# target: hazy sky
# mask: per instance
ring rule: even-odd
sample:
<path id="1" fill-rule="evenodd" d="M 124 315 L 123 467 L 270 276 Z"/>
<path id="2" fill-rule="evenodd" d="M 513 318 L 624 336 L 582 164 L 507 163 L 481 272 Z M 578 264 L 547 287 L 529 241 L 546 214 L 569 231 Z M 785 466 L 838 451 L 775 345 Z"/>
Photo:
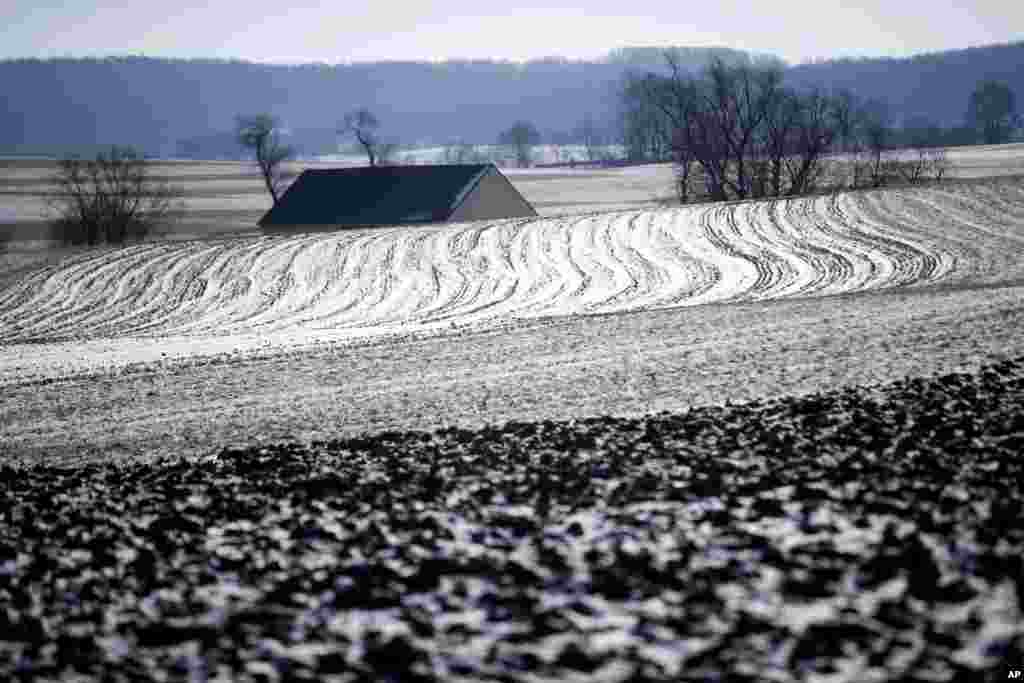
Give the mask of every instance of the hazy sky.
<path id="1" fill-rule="evenodd" d="M 153 56 L 237 58 L 269 62 L 329 62 L 463 58 L 523 59 L 542 56 L 597 57 L 616 47 L 649 45 L 722 46 L 775 54 L 795 63 L 811 58 L 857 55 L 901 55 L 1024 39 L 1024 3 L 1017 0 L 968 0 L 956 3 L 927 0 L 824 0 L 741 2 L 734 0 L 597 0 L 572 6 L 534 0 L 500 3 L 486 0 L 388 1 L 353 3 L 335 0 L 316 3 L 300 0 L 168 0 L 1 0 L 0 11 L 0 58 L 137 54 Z"/>

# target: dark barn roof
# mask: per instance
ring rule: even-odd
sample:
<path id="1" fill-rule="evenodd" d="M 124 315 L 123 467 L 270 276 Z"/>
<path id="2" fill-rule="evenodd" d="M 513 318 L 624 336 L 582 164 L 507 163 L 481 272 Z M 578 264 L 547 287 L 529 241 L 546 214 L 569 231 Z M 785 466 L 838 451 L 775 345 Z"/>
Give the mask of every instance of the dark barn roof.
<path id="1" fill-rule="evenodd" d="M 260 226 L 319 225 L 346 226 L 374 226 L 447 221 L 463 201 L 492 170 L 532 212 L 532 208 L 492 164 L 448 165 L 387 166 L 305 170 L 292 184 L 278 202 L 259 222 Z"/>

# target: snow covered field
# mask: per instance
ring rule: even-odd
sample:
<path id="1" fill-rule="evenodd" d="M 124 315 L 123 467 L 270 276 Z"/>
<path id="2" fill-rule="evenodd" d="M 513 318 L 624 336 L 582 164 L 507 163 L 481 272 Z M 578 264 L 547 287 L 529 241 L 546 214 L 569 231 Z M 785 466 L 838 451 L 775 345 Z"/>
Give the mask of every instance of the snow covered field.
<path id="1" fill-rule="evenodd" d="M 158 242 L 81 252 L 28 275 L 0 292 L 0 384 L 55 377 L 169 358 L 298 348 L 313 344 L 468 327 L 479 329 L 526 319 L 658 309 L 692 305 L 828 295 L 936 283 L 988 282 L 1022 275 L 1024 190 L 1019 183 L 1005 182 L 800 199 L 608 213 L 560 218 L 186 242 Z"/>
<path id="2" fill-rule="evenodd" d="M 585 207 L 585 213 L 515 221 L 291 236 L 223 235 L 245 221 L 211 197 L 213 229 L 192 225 L 204 237 L 89 250 L 6 249 L 0 261 L 0 586 L 12 605 L 0 615 L 0 677 L 91 680 L 270 679 L 406 680 L 773 680 L 777 681 L 1002 680 L 1024 651 L 1024 543 L 1020 411 L 1024 392 L 1024 187 L 1019 176 L 784 201 L 659 208 L 631 200 L 664 179 L 667 166 L 589 174 L 513 173 L 514 182 L 548 197 L 548 208 Z M 635 208 L 608 212 L 590 197 Z"/>
<path id="3" fill-rule="evenodd" d="M 1024 144 L 950 150 L 955 180 L 937 186 L 775 202 L 659 208 L 673 174 L 667 164 L 603 170 L 559 169 L 509 170 L 510 178 L 541 211 L 542 219 L 264 238 L 253 227 L 267 200 L 251 170 L 235 162 L 159 162 L 158 174 L 182 183 L 190 208 L 172 238 L 117 249 L 57 250 L 18 241 L 0 249 L 0 383 L 7 395 L 0 417 L 0 444 L 48 452 L 71 433 L 63 454 L 125 441 L 129 454 L 187 445 L 182 453 L 203 453 L 223 437 L 235 440 L 329 432 L 321 417 L 348 431 L 406 426 L 684 409 L 693 404 L 884 378 L 893 372 L 948 372 L 1020 353 L 1021 296 Z M 51 161 L 0 161 L 0 206 L 6 219 L 21 219 Z M 129 434 L 107 429 L 111 396 L 122 396 L 137 416 Z M 860 344 L 863 357 L 838 364 L 828 358 L 848 355 L 843 342 Z M 97 376 L 122 378 L 109 396 L 94 388 Z M 817 346 L 800 357 L 785 352 L 815 336 Z M 30 387 L 57 379 L 61 388 L 37 396 Z M 694 376 L 707 358 L 718 358 L 716 367 Z M 251 376 L 256 366 L 275 373 L 265 380 Z M 727 382 L 735 370 L 751 376 L 747 382 Z M 53 412 L 46 407 L 68 400 L 75 406 Z M 230 416 L 212 426 L 211 410 Z M 775 366 L 754 360 L 777 355 Z M 337 401 L 338 390 L 358 400 Z"/>
<path id="4" fill-rule="evenodd" d="M 41 267 L 22 267 L 0 291 L 0 383 L 8 394 L 0 440 L 46 450 L 60 441 L 104 447 L 127 440 L 129 453 L 175 444 L 187 433 L 188 453 L 213 447 L 217 438 L 257 438 L 347 430 L 517 418 L 671 409 L 792 389 L 809 390 L 849 379 L 873 380 L 893 371 L 950 371 L 1024 351 L 1019 328 L 1024 260 L 1024 185 L 1009 179 L 790 200 L 638 210 L 486 223 L 271 237 L 258 236 L 150 243 L 48 256 Z M 111 396 L 121 396 L 139 416 L 131 430 L 104 427 Z M 32 386 L 61 379 L 46 400 L 78 402 L 51 415 L 39 404 Z M 857 333 L 865 362 L 858 370 L 834 362 Z M 729 383 L 735 366 L 756 373 L 745 383 Z M 349 384 L 343 389 L 324 379 L 317 366 Z M 688 379 L 685 389 L 664 382 L 681 372 Z M 231 417 L 210 425 L 211 410 L 222 410 Z M 267 383 L 249 370 L 274 367 Z M 360 397 L 357 405 L 339 399 L 338 391 Z M 776 355 L 776 366 L 747 361 Z M 794 346 L 805 346 L 806 356 L 786 356 Z M 101 376 L 117 379 L 101 392 Z M 819 333 L 816 349 L 803 342 Z M 177 372 L 192 373 L 177 386 Z M 973 329 L 978 316 L 989 329 Z"/>
<path id="5" fill-rule="evenodd" d="M 670 164 L 650 164 L 623 168 L 502 168 L 505 174 L 542 215 L 549 216 L 660 206 L 673 198 L 673 171 Z M 254 165 L 232 161 L 184 161 L 163 160 L 154 162 L 154 175 L 177 185 L 183 190 L 187 212 L 183 221 L 170 230 L 168 237 L 187 238 L 253 232 L 259 218 L 270 206 L 270 200 Z M 47 229 L 43 217 L 47 208 L 41 195 L 47 190 L 47 180 L 54 168 L 52 160 L 0 158 L 0 244 L 10 235 L 20 240 L 43 239 Z M 951 148 L 947 153 L 952 166 L 949 176 L 960 179 L 1024 174 L 1024 144 Z M 346 156 L 332 159 L 294 161 L 288 170 L 295 175 L 307 168 L 324 168 L 365 163 L 363 158 Z M 419 155 L 417 162 L 429 162 L 432 156 Z"/>

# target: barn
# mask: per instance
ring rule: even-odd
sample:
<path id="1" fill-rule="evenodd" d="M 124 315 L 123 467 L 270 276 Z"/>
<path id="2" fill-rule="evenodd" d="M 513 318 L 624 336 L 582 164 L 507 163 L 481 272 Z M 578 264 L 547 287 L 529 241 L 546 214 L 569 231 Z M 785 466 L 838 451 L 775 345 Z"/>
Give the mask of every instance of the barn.
<path id="1" fill-rule="evenodd" d="M 273 208 L 264 215 L 258 224 L 267 232 L 437 223 L 538 216 L 533 207 L 493 164 L 387 166 L 305 170 L 291 185 Z"/>

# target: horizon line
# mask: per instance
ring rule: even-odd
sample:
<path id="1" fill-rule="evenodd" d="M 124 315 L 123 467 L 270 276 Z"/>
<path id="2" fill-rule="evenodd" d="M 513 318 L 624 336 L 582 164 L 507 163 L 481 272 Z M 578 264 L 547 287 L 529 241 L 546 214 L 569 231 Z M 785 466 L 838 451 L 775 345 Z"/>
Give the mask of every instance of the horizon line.
<path id="1" fill-rule="evenodd" d="M 321 66 L 329 67 L 362 65 L 411 64 L 481 63 L 520 65 L 548 62 L 583 63 L 610 63 L 617 52 L 656 50 L 728 51 L 747 54 L 752 57 L 770 57 L 778 60 L 788 67 L 849 60 L 899 60 L 988 48 L 1011 47 L 1024 44 L 1024 39 L 1011 41 L 978 44 L 935 50 L 928 50 L 900 55 L 874 54 L 846 54 L 806 57 L 797 62 L 775 53 L 716 45 L 635 45 L 610 48 L 600 56 L 580 57 L 553 54 L 524 58 L 488 57 L 386 58 L 330 61 L 281 58 L 257 59 L 245 57 L 192 56 L 177 56 L 139 52 L 116 52 L 104 54 L 69 54 L 45 56 L 0 56 L 0 62 L 39 61 L 95 61 L 131 59 L 162 61 L 235 63 L 282 67 Z"/>

